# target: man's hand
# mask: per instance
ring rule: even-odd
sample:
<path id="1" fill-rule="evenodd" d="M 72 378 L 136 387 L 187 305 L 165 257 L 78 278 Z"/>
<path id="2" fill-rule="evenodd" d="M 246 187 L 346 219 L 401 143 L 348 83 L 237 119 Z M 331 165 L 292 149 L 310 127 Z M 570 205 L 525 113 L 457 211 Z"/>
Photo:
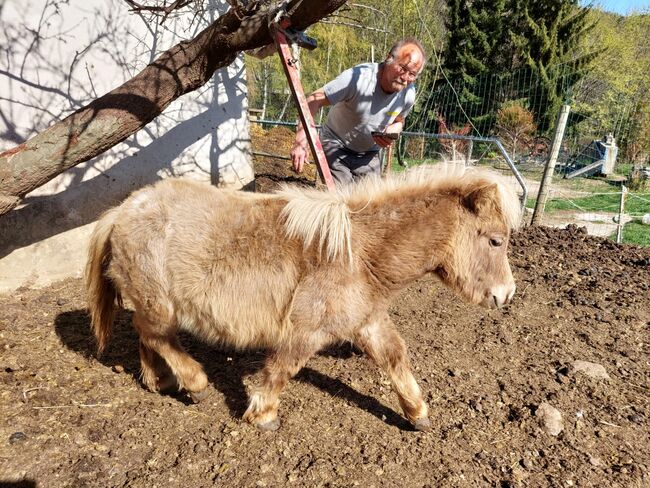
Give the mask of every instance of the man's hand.
<path id="1" fill-rule="evenodd" d="M 398 137 L 401 132 L 402 132 L 404 124 L 404 117 L 398 116 L 393 123 L 387 126 L 384 130 L 384 134 L 389 134 L 394 137 L 390 137 L 379 135 L 373 134 L 373 140 L 382 148 L 386 148 L 392 145 Z"/>
<path id="2" fill-rule="evenodd" d="M 385 149 L 392 144 L 397 140 L 397 136 L 399 136 L 399 133 L 393 131 L 394 136 L 390 137 L 386 135 L 374 134 L 373 133 L 372 138 L 379 147 Z"/>
<path id="3" fill-rule="evenodd" d="M 290 154 L 294 171 L 300 173 L 303 171 L 307 156 L 307 148 L 303 145 L 299 143 L 295 143 L 292 150 Z"/>
<path id="4" fill-rule="evenodd" d="M 301 123 L 299 122 L 296 129 L 296 137 L 295 142 L 290 154 L 293 168 L 297 173 L 301 173 L 303 171 L 308 152 L 308 148 L 307 137 Z M 319 89 L 314 92 L 306 99 L 309 110 L 313 118 L 319 109 L 330 104 L 322 89 Z"/>

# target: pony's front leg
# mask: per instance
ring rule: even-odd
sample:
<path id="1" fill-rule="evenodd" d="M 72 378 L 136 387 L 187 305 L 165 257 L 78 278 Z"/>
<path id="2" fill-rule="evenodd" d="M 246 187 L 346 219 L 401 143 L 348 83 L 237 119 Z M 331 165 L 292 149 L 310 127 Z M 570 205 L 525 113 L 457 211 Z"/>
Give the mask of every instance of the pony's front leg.
<path id="1" fill-rule="evenodd" d="M 355 334 L 355 344 L 370 356 L 372 360 L 390 376 L 393 387 L 396 392 L 405 415 L 417 430 L 428 430 L 430 426 L 428 415 L 428 408 L 422 397 L 421 391 L 412 373 L 405 344 L 387 313 L 383 313 L 375 316 Z"/>
<path id="2" fill-rule="evenodd" d="M 249 405 L 243 417 L 247 421 L 253 424 L 262 430 L 269 431 L 277 430 L 280 426 L 280 422 L 278 418 L 279 396 L 289 380 L 296 375 L 311 357 L 322 347 L 324 343 L 317 333 L 308 337 L 301 336 L 293 338 L 290 344 L 282 345 L 267 358 L 264 369 L 261 385 L 251 393 Z"/>

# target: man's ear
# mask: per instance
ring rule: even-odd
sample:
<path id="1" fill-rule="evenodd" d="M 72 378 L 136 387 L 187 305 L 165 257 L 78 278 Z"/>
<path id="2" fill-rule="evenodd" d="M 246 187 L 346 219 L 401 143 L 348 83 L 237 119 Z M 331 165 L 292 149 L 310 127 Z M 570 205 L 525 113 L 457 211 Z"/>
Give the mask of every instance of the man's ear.
<path id="1" fill-rule="evenodd" d="M 495 213 L 499 206 L 499 193 L 497 183 L 483 183 L 470 191 L 463 200 L 463 205 L 478 216 L 485 216 Z"/>

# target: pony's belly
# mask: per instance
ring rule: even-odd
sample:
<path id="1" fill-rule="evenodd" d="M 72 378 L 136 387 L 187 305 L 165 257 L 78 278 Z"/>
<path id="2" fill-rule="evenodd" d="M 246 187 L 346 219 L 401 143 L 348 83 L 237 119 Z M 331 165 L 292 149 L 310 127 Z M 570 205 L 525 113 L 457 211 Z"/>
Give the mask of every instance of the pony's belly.
<path id="1" fill-rule="evenodd" d="M 185 309 L 177 313 L 177 319 L 180 329 L 199 337 L 207 342 L 227 344 L 239 349 L 246 348 L 273 348 L 283 341 L 288 328 L 283 326 L 277 318 L 260 313 L 230 313 L 224 310 L 217 313 L 213 310 L 189 310 Z"/>

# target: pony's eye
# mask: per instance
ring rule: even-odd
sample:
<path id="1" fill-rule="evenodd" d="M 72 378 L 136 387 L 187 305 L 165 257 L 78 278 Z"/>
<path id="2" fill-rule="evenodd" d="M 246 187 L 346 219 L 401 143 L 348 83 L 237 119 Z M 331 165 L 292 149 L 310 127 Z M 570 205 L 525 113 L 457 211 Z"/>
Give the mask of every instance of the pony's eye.
<path id="1" fill-rule="evenodd" d="M 490 238 L 489 242 L 490 246 L 494 247 L 498 247 L 502 246 L 503 242 L 504 242 L 503 238 L 497 237 L 492 237 L 494 238 Z"/>

